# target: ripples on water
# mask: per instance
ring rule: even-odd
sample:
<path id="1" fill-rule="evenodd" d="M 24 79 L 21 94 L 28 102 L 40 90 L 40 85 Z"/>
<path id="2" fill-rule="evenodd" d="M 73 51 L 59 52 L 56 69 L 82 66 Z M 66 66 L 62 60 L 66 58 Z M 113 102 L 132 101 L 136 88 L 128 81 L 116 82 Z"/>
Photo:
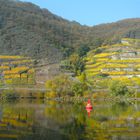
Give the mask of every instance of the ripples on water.
<path id="1" fill-rule="evenodd" d="M 77 102 L 52 101 L 35 100 L 20 100 L 20 101 L 4 103 L 1 102 L 0 107 L 0 139 L 3 140 L 140 140 L 140 106 L 139 102 L 118 102 L 100 101 L 98 102 L 92 101 L 93 109 L 90 113 L 90 117 L 89 117 L 85 108 L 86 103 L 85 101 Z"/>

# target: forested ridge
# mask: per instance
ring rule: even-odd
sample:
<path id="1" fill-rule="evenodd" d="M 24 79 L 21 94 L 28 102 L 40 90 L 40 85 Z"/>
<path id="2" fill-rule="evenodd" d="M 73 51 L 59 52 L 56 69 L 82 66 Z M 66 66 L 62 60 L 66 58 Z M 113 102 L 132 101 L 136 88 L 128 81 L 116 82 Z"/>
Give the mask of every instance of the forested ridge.
<path id="1" fill-rule="evenodd" d="M 116 22 L 107 24 L 103 24 L 91 27 L 83 26 L 78 23 L 74 21 L 69 21 L 51 13 L 51 12 L 46 9 L 42 9 L 34 4 L 30 3 L 13 0 L 0 0 L 0 54 L 9 55 L 20 55 L 29 56 L 36 59 L 46 59 L 49 63 L 59 62 L 63 58 L 67 57 L 77 50 L 80 46 L 87 46 L 93 49 L 102 45 L 103 44 L 110 44 L 118 42 L 122 37 L 133 38 L 140 38 L 140 18 L 128 19 L 123 20 Z"/>

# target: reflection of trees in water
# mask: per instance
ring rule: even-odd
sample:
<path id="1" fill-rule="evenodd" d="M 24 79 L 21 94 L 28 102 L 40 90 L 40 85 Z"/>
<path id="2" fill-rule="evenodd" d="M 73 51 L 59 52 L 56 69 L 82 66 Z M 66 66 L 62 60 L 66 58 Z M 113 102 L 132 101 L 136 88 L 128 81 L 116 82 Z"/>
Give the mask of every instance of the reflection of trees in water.
<path id="1" fill-rule="evenodd" d="M 72 119 L 73 120 L 64 126 L 63 127 L 63 132 L 69 136 L 67 137 L 71 140 L 72 138 L 72 140 L 76 140 L 81 139 L 82 140 L 83 139 L 83 135 L 85 132 L 85 122 L 86 124 L 85 119 L 84 113 L 83 115 L 78 116 Z"/>
<path id="2" fill-rule="evenodd" d="M 33 120 L 32 116 L 33 114 L 33 110 L 22 107 L 15 107 L 15 105 L 13 104 L 6 104 L 1 106 L 2 108 L 2 116 L 0 120 L 0 138 L 7 139 L 17 139 L 22 136 L 27 135 L 33 134 L 32 133 L 32 128 Z"/>
<path id="3" fill-rule="evenodd" d="M 126 110 L 127 112 L 127 109 L 131 107 L 131 103 L 130 105 L 129 102 L 125 102 L 121 101 L 123 102 L 119 102 L 113 103 L 113 105 L 111 107 L 112 113 L 116 116 L 122 115 L 120 114 L 125 112 Z"/>
<path id="4" fill-rule="evenodd" d="M 63 134 L 62 135 L 59 131 L 55 131 L 47 128 L 42 127 L 38 129 L 37 132 L 32 135 L 29 135 L 25 136 L 19 140 L 68 140 L 67 136 Z"/>
<path id="5" fill-rule="evenodd" d="M 104 133 L 104 135 L 109 135 L 107 136 L 111 138 L 109 139 L 115 139 L 115 135 L 117 140 L 119 139 L 119 140 L 123 139 L 127 139 L 131 138 L 132 139 L 137 138 L 135 139 L 140 138 L 140 131 L 138 131 L 140 127 L 140 121 L 139 123 L 140 117 L 140 111 L 136 110 L 134 105 L 129 102 L 118 102 L 114 103 L 114 101 L 108 108 L 104 108 L 104 107 L 99 109 L 100 111 L 98 112 L 97 110 L 95 111 L 96 117 L 94 117 L 94 120 L 99 123 L 100 127 L 101 130 L 105 130 Z M 98 119 L 102 116 L 104 118 L 108 117 L 107 118 L 109 119 L 103 121 L 102 119 Z"/>
<path id="6" fill-rule="evenodd" d="M 110 103 L 103 104 L 105 103 L 100 104 L 98 109 L 98 104 L 96 104 L 95 108 L 93 105 L 93 111 L 90 118 L 88 118 L 86 112 L 85 108 L 83 104 L 63 104 L 59 105 L 55 102 L 52 106 L 52 108 L 47 108 L 46 111 L 46 116 L 56 121 L 56 123 L 58 126 L 61 134 L 64 134 L 69 137 L 66 139 L 81 140 L 103 139 L 106 140 L 112 139 L 112 137 L 120 135 L 123 135 L 124 131 L 123 132 L 122 127 L 124 127 L 126 131 L 130 129 L 131 123 L 133 123 L 130 119 L 130 123 L 127 122 L 125 118 L 130 118 L 128 117 L 134 113 L 135 113 L 134 106 L 133 105 L 126 102 Z M 127 127 L 126 123 L 130 124 Z M 124 133 L 128 134 L 127 132 Z"/>
<path id="7" fill-rule="evenodd" d="M 77 140 L 81 137 L 82 139 L 82 134 L 84 133 L 85 125 L 86 117 L 85 119 L 86 111 L 85 109 L 81 102 L 76 104 L 72 103 L 59 103 L 59 104 L 56 102 L 50 102 L 50 104 L 52 104 L 51 108 L 47 108 L 46 106 L 45 112 L 47 117 L 51 118 L 51 120 L 56 122 L 56 126 L 58 127 L 58 131 L 60 131 L 60 133 L 65 135 L 67 136 L 67 140 Z"/>
<path id="8" fill-rule="evenodd" d="M 52 108 L 47 108 L 46 106 L 46 116 L 52 119 L 52 121 L 54 121 L 56 122 L 56 126 L 60 129 L 58 131 L 62 134 L 63 134 L 67 136 L 67 140 L 91 140 L 95 138 L 97 138 L 104 139 L 106 134 L 104 133 L 104 129 L 103 131 L 99 121 L 95 120 L 94 119 L 92 115 L 91 118 L 88 117 L 86 112 L 85 107 L 83 103 L 77 104 L 62 104 L 64 103 L 58 105 L 55 101 L 54 104 L 52 102 Z"/>
<path id="9" fill-rule="evenodd" d="M 6 105 L 2 106 L 2 116 L 0 121 L 6 124 L 6 131 L 2 132 L 0 129 L 0 134 L 5 133 L 14 134 L 20 140 L 51 140 L 55 139 L 60 140 L 95 140 L 93 139 L 100 140 L 98 139 L 105 140 L 109 140 L 116 137 L 122 139 L 121 135 L 126 138 L 126 136 L 134 137 L 134 134 L 138 137 L 140 125 L 139 121 L 140 115 L 140 111 L 136 110 L 133 104 L 123 102 L 117 103 L 99 103 L 93 104 L 93 110 L 89 118 L 85 109 L 85 103 L 71 103 L 63 102 L 47 101 L 46 104 L 39 103 L 40 105 L 36 102 L 28 103 L 24 104 L 18 103 L 15 105 Z M 130 131 L 130 133 L 127 132 Z"/>

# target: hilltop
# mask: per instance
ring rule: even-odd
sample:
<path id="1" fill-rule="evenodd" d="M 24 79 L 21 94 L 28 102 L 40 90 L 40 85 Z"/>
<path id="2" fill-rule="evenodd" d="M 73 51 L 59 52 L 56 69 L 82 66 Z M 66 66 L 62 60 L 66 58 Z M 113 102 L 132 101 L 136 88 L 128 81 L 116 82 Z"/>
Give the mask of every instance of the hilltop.
<path id="1" fill-rule="evenodd" d="M 96 48 L 102 45 L 111 44 L 118 42 L 122 37 L 133 38 L 140 38 L 140 18 L 122 20 L 117 22 L 90 27 L 86 26 L 83 26 L 76 22 L 71 22 L 58 16 L 53 14 L 46 9 L 42 9 L 34 4 L 11 0 L 0 0 L 0 51 L 1 55 L 21 55 L 28 56 L 33 58 L 43 60 L 40 62 L 49 64 L 52 63 L 58 63 L 62 59 L 67 57 L 74 52 L 80 47 L 84 45 L 88 46 L 92 49 Z"/>

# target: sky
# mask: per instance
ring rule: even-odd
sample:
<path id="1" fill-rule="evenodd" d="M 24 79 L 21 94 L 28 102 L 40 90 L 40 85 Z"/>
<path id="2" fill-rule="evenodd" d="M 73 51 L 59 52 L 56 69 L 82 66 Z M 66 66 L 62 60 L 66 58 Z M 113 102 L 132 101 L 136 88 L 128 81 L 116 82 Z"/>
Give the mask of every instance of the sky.
<path id="1" fill-rule="evenodd" d="M 105 23 L 109 23 L 124 19 L 129 18 L 140 18 L 140 0 L 23 0 L 21 1 L 31 2 L 41 7 L 42 8 L 46 8 L 50 11 L 55 14 L 71 21 L 76 21 L 83 25 L 87 25 L 91 26 L 100 24 Z"/>

